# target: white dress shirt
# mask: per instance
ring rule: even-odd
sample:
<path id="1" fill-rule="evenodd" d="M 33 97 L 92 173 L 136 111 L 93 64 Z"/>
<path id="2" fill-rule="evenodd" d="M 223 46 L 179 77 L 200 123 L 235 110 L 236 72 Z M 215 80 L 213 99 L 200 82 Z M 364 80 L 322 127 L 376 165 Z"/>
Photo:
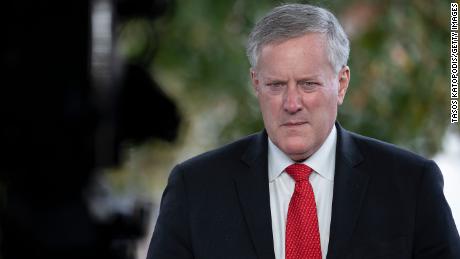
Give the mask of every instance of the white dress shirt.
<path id="1" fill-rule="evenodd" d="M 319 227 L 322 258 L 325 259 L 327 254 L 328 248 L 332 205 L 336 150 L 337 134 L 335 126 L 333 126 L 332 130 L 320 148 L 312 155 L 302 163 L 307 165 L 314 170 L 309 179 L 314 192 L 317 210 Z M 295 163 L 285 154 L 269 139 L 268 150 L 268 163 L 270 203 L 274 249 L 276 259 L 285 259 L 285 230 L 289 203 L 295 187 L 295 181 L 283 170 L 288 166 Z"/>

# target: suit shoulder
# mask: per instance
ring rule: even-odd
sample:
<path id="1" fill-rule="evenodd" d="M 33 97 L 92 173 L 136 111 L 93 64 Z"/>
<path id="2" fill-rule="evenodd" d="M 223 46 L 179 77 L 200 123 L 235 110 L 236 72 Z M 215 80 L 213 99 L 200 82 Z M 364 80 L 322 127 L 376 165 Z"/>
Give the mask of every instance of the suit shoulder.
<path id="1" fill-rule="evenodd" d="M 360 164 L 360 170 L 366 172 L 366 174 L 373 176 L 373 181 L 378 182 L 380 186 L 386 186 L 388 189 L 390 186 L 397 187 L 397 191 L 409 188 L 409 185 L 413 187 L 414 192 L 423 179 L 432 179 L 433 184 L 439 180 L 442 182 L 442 174 L 439 168 L 434 161 L 425 158 L 413 152 L 389 143 L 379 140 L 359 135 L 355 133 L 350 133 L 350 137 L 362 157 Z"/>
<path id="2" fill-rule="evenodd" d="M 359 148 L 363 154 L 383 160 L 396 160 L 407 163 L 414 163 L 420 165 L 426 164 L 429 160 L 422 156 L 411 151 L 390 143 L 369 137 L 363 136 L 353 132 L 349 132 L 350 135 Z"/>

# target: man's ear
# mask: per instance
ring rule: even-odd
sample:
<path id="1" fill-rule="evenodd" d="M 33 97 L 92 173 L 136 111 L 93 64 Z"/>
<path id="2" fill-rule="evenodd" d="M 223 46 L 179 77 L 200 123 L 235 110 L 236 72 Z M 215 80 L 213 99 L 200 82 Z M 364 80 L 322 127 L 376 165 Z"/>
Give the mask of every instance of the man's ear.
<path id="1" fill-rule="evenodd" d="M 339 83 L 338 92 L 338 105 L 340 105 L 343 103 L 348 87 L 350 80 L 350 68 L 347 66 L 345 66 L 339 71 L 338 76 Z"/>

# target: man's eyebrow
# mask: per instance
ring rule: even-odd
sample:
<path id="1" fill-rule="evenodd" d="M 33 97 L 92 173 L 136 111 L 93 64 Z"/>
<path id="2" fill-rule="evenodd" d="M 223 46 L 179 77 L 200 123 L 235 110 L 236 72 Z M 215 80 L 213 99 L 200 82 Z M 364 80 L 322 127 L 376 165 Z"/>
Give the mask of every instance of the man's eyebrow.
<path id="1" fill-rule="evenodd" d="M 302 75 L 296 78 L 295 77 L 295 81 L 299 81 L 314 80 L 319 80 L 323 77 L 321 75 L 315 74 L 311 74 L 309 75 Z M 275 82 L 287 82 L 288 80 L 281 77 L 278 77 L 270 75 L 262 75 L 262 77 L 266 80 L 264 81 Z"/>
<path id="2" fill-rule="evenodd" d="M 268 79 L 265 81 L 272 83 L 283 83 L 287 82 L 287 80 L 277 79 L 271 78 L 273 79 Z"/>
<path id="3" fill-rule="evenodd" d="M 301 76 L 297 79 L 295 80 L 298 81 L 313 80 L 317 80 L 321 79 L 321 76 L 319 75 L 313 74 L 315 75 L 309 75 Z"/>
<path id="4" fill-rule="evenodd" d="M 265 80 L 263 81 L 272 82 L 287 82 L 288 80 L 272 76 L 265 76 Z"/>

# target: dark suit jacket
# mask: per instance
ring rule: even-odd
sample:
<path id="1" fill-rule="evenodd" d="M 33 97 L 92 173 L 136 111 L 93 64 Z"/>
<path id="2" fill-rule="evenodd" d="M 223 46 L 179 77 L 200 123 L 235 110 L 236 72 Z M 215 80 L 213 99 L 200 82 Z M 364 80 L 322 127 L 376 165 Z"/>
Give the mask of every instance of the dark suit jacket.
<path id="1" fill-rule="evenodd" d="M 395 258 L 460 258 L 460 239 L 448 205 L 443 194 L 443 180 L 440 170 L 434 162 L 389 144 L 348 132 L 337 124 L 338 135 L 330 236 L 327 258 Z M 149 249 L 148 259 L 183 258 L 210 259 L 231 258 L 260 258 L 275 259 L 274 254 L 269 197 L 267 154 L 267 134 L 263 132 L 245 138 L 213 151 L 198 156 L 178 165 L 173 169 L 163 196 L 159 215 Z"/>

